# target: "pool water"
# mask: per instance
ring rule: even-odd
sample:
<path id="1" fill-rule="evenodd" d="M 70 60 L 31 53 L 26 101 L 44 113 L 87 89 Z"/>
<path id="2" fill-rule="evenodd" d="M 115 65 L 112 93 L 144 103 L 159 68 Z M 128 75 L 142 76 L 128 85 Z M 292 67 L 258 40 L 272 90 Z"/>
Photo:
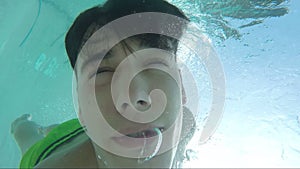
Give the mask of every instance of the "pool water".
<path id="1" fill-rule="evenodd" d="M 225 105 L 223 117 L 215 133 L 207 143 L 198 145 L 195 137 L 188 146 L 184 163 L 184 167 L 300 167 L 300 52 L 299 15 L 300 1 L 294 0 L 264 0 L 260 1 L 250 0 L 240 1 L 230 0 L 226 1 L 218 0 L 211 1 L 207 0 L 168 0 L 182 9 L 212 41 L 222 63 L 226 79 L 226 90 Z M 10 133 L 10 125 L 13 120 L 24 113 L 32 113 L 33 120 L 40 124 L 47 125 L 63 122 L 76 116 L 72 100 L 72 71 L 64 47 L 64 39 L 65 33 L 78 13 L 103 1 L 96 0 L 74 1 L 62 0 L 35 0 L 23 2 L 15 0 L 0 0 L 0 73 L 0 118 L 1 122 L 0 145 L 0 168 L 13 168 L 18 167 L 21 155 Z M 201 88 L 200 93 L 203 103 L 209 102 L 205 99 L 205 88 Z M 194 64 L 194 67 L 202 67 Z"/>

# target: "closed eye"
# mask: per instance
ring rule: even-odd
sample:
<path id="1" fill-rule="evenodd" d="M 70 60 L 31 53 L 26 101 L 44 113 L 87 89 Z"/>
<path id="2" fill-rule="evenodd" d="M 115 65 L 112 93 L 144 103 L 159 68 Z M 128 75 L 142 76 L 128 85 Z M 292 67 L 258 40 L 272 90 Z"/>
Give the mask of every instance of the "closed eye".
<path id="1" fill-rule="evenodd" d="M 169 66 L 166 62 L 165 64 L 165 61 L 161 61 L 157 60 L 155 61 L 154 61 L 147 63 L 148 67 L 150 65 L 155 65 L 164 66 L 168 67 Z"/>
<path id="2" fill-rule="evenodd" d="M 102 67 L 104 68 L 100 68 L 98 69 L 96 74 L 99 74 L 109 72 L 114 72 L 114 69 L 109 67 Z"/>
<path id="3" fill-rule="evenodd" d="M 98 72 L 93 73 L 90 77 L 91 78 L 96 75 L 101 75 L 105 73 L 110 73 L 116 71 L 112 68 L 108 67 L 104 67 L 100 68 L 96 71 Z"/>

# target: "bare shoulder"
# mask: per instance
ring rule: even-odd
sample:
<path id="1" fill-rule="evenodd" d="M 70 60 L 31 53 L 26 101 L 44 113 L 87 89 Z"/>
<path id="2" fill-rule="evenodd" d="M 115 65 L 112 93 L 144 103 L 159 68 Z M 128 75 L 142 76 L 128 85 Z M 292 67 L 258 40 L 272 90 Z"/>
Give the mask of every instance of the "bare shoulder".
<path id="1" fill-rule="evenodd" d="M 97 167 L 97 161 L 95 157 L 95 154 L 91 140 L 85 135 L 87 134 L 82 134 L 82 135 L 68 143 L 60 147 L 59 148 L 58 150 L 54 152 L 48 157 L 44 160 L 35 166 L 35 168 L 93 168 Z"/>

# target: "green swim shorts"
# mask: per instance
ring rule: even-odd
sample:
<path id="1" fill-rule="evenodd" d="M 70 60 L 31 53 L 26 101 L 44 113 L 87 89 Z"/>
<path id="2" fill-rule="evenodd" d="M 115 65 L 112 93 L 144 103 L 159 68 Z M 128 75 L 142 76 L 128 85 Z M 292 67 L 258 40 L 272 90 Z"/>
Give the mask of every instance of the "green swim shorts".
<path id="1" fill-rule="evenodd" d="M 50 131 L 46 137 L 39 141 L 30 148 L 24 155 L 21 160 L 20 166 L 18 167 L 23 168 L 32 168 L 49 156 L 54 150 L 64 143 L 81 134 L 84 133 L 84 130 L 77 119 L 73 119 L 63 123 L 56 127 Z"/>

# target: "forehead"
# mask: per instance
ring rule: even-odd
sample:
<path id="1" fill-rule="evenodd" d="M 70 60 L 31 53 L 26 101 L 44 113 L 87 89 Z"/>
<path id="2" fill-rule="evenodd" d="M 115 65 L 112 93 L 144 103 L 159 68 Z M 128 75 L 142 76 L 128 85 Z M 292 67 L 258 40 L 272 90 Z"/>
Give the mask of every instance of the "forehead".
<path id="1" fill-rule="evenodd" d="M 109 49 L 110 43 L 109 39 L 98 39 L 100 40 L 90 42 L 86 45 L 84 47 L 80 53 L 79 58 L 81 64 L 76 68 L 82 71 L 88 66 L 91 65 L 98 64 L 100 60 L 106 61 L 104 60 L 116 60 L 114 61 L 119 62 L 121 61 L 126 57 L 135 52 L 139 50 L 150 48 L 151 48 L 151 45 L 147 45 L 147 42 L 141 38 L 135 37 L 131 37 L 126 39 L 115 45 L 114 46 L 113 48 Z M 155 42 L 152 41 L 152 43 L 160 43 L 158 42 L 159 41 Z"/>
<path id="2" fill-rule="evenodd" d="M 138 50 L 142 49 L 141 42 L 140 40 L 134 39 L 130 38 L 132 39 L 127 39 L 120 42 L 110 49 L 108 48 L 107 41 L 97 41 L 99 42 L 89 44 L 85 46 L 84 47 L 80 53 L 78 57 L 78 60 L 80 64 L 76 66 L 77 69 L 80 68 L 82 72 L 84 68 L 90 64 L 94 64 L 102 60 L 104 61 L 112 58 L 116 59 L 120 59 L 125 57 Z"/>
<path id="3" fill-rule="evenodd" d="M 96 55 L 101 55 L 105 54 L 111 50 L 111 47 L 116 46 L 116 44 L 114 44 L 119 38 L 115 32 L 106 30 L 101 30 L 103 31 L 92 31 L 95 33 L 88 33 L 94 35 L 88 35 L 89 38 L 83 40 L 78 56 L 80 59 L 85 60 L 90 58 Z"/>
<path id="4" fill-rule="evenodd" d="M 137 47 L 142 48 L 148 47 L 164 49 L 165 50 L 172 51 L 176 54 L 177 46 L 177 40 L 169 36 L 152 33 L 146 33 L 134 35 L 130 37 L 128 37 L 124 40 L 121 40 L 120 33 L 114 28 L 110 29 L 101 29 L 101 31 L 94 30 L 94 29 L 91 31 L 87 31 L 86 36 L 84 39 L 80 48 L 81 50 L 79 53 L 83 54 L 83 56 L 90 57 L 94 55 L 98 55 L 104 53 L 106 53 L 111 50 L 112 47 L 117 46 L 118 46 L 117 43 L 123 43 L 123 46 L 126 46 L 126 44 L 130 44 L 129 47 L 133 45 L 137 45 Z"/>

